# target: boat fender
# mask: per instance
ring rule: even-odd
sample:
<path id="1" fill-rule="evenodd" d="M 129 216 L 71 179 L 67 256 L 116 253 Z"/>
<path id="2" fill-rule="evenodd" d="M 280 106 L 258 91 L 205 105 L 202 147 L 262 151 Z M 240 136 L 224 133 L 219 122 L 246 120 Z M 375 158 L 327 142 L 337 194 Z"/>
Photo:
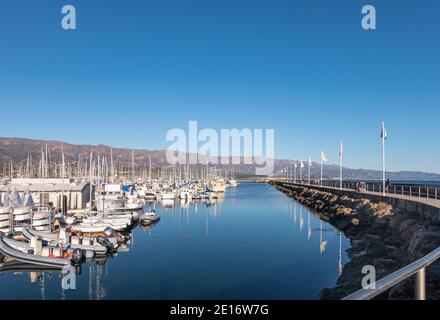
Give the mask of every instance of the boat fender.
<path id="1" fill-rule="evenodd" d="M 82 274 L 82 268 L 81 264 L 78 264 L 74 266 L 75 268 L 75 273 L 77 276 Z"/>
<path id="2" fill-rule="evenodd" d="M 104 230 L 104 234 L 108 237 L 111 237 L 116 235 L 116 231 L 113 229 L 109 227 Z"/>
<path id="3" fill-rule="evenodd" d="M 94 251 L 90 250 L 86 250 L 86 259 L 92 259 L 96 256 L 95 255 Z"/>
<path id="4" fill-rule="evenodd" d="M 79 249 L 75 249 L 73 252 L 72 257 L 72 261 L 77 264 L 78 264 L 83 260 L 84 256 L 84 255 L 83 251 Z"/>
<path id="5" fill-rule="evenodd" d="M 110 241 L 106 238 L 102 237 L 97 237 L 96 239 L 97 243 L 105 247 L 110 250 L 114 248 L 114 247 Z"/>

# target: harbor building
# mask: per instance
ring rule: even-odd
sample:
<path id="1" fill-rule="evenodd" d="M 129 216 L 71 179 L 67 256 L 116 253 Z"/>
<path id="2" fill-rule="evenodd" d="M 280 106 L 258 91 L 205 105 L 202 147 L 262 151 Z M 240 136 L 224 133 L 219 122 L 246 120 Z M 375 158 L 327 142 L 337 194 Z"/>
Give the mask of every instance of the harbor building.
<path id="1" fill-rule="evenodd" d="M 0 185 L 0 199 L 1 203 L 5 203 L 5 198 L 9 192 L 14 190 L 19 193 L 20 197 L 23 198 L 24 194 L 28 192 L 31 194 L 36 205 L 44 204 L 45 205 L 51 204 L 56 208 L 62 208 L 61 198 L 64 193 L 65 208 L 68 210 L 84 209 L 90 201 L 90 184 L 87 182 L 77 182 L 72 179 L 52 179 L 30 178 L 18 178 L 12 180 L 10 184 Z"/>

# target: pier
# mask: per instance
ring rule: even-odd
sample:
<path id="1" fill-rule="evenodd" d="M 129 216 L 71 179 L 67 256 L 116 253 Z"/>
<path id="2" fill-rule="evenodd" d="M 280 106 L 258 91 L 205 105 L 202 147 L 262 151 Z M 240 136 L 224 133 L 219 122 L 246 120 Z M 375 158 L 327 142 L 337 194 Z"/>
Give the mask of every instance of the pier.
<path id="1" fill-rule="evenodd" d="M 422 186 L 398 185 L 390 185 L 384 196 L 382 189 L 382 185 L 371 183 L 366 183 L 366 190 L 361 192 L 356 191 L 356 183 L 352 182 L 348 183 L 343 183 L 342 188 L 338 187 L 339 183 L 334 181 L 328 182 L 323 181 L 322 185 L 313 182 L 309 183 L 304 181 L 300 182 L 294 182 L 287 180 L 278 179 L 276 180 L 268 180 L 268 182 L 274 182 L 278 184 L 288 185 L 294 187 L 307 188 L 311 188 L 322 191 L 332 193 L 339 196 L 347 196 L 358 199 L 362 198 L 371 200 L 375 202 L 382 202 L 390 204 L 395 208 L 402 209 L 416 213 L 420 216 L 430 219 L 435 223 L 440 223 L 440 189 L 436 187 Z"/>

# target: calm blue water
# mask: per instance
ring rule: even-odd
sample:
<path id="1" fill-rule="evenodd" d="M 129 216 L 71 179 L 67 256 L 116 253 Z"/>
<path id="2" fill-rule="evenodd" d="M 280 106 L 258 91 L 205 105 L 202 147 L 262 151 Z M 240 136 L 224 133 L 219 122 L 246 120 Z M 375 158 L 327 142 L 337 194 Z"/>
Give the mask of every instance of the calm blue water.
<path id="1" fill-rule="evenodd" d="M 162 217 L 161 222 L 150 229 L 135 228 L 128 252 L 121 253 L 100 263 L 93 262 L 83 264 L 81 274 L 77 276 L 77 290 L 62 291 L 60 275 L 56 273 L 18 273 L 8 272 L 0 275 L 0 299 L 197 299 L 316 299 L 323 288 L 334 286 L 340 273 L 340 267 L 348 261 L 344 251 L 349 247 L 348 241 L 329 225 L 321 222 L 319 218 L 268 184 L 242 184 L 238 187 L 228 189 L 223 199 L 209 206 L 201 202 L 164 207 L 157 203 L 156 209 Z M 320 243 L 327 244 L 323 253 Z"/>

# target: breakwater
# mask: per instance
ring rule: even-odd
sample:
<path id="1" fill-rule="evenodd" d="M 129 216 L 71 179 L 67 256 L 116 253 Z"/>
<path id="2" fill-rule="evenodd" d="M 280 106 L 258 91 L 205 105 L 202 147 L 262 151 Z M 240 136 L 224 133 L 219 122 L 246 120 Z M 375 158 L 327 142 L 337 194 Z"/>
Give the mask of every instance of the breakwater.
<path id="1" fill-rule="evenodd" d="M 358 193 L 351 191 L 312 186 L 312 187 L 276 181 L 270 181 L 277 189 L 317 212 L 323 220 L 327 221 L 344 233 L 346 237 L 350 239 L 352 247 L 347 252 L 351 261 L 345 265 L 336 287 L 323 290 L 320 295 L 321 299 L 340 299 L 360 289 L 363 277 L 362 268 L 368 264 L 376 268 L 377 280 L 420 258 L 440 246 L 440 225 L 436 208 L 408 201 L 381 196 Z M 428 299 L 440 299 L 440 264 L 436 263 L 428 269 L 427 284 Z M 413 298 L 414 293 L 413 281 L 406 281 L 392 289 L 380 298 L 399 299 Z"/>

